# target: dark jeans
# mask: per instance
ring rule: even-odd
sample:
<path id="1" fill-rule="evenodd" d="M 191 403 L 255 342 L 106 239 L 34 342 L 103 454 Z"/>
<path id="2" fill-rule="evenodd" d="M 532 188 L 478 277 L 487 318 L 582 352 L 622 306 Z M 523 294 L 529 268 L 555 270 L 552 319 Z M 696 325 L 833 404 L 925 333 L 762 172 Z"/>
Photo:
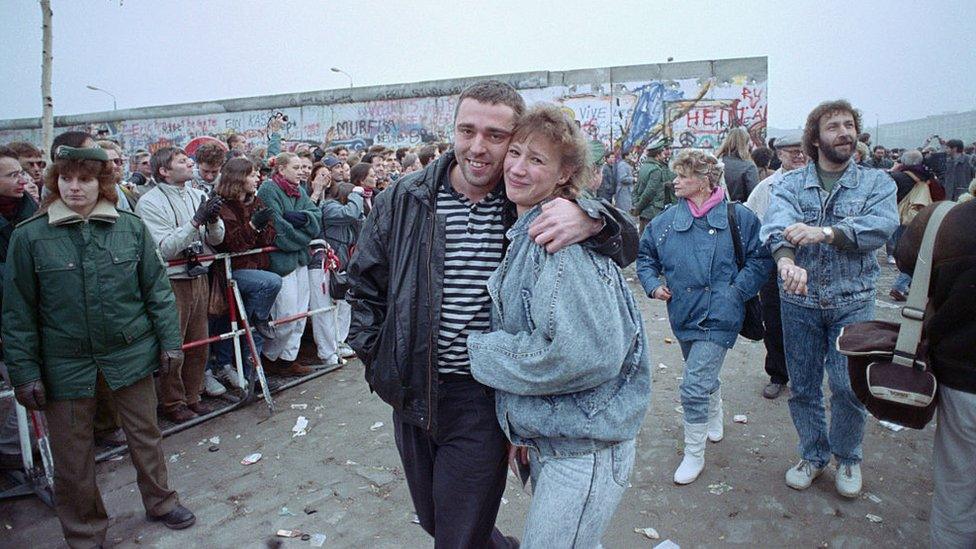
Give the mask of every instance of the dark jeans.
<path id="1" fill-rule="evenodd" d="M 779 292 L 776 272 L 760 291 L 760 299 L 762 307 L 765 334 L 763 341 L 766 349 L 765 370 L 770 377 L 770 382 L 785 385 L 789 381 L 784 350 L 783 335 L 781 317 Z"/>
<path id="2" fill-rule="evenodd" d="M 493 392 L 473 379 L 453 380 L 439 382 L 437 416 L 438 432 L 433 436 L 423 429 L 402 421 L 396 411 L 393 415 L 395 437 L 413 503 L 421 525 L 435 540 L 435 548 L 506 547 L 510 545 L 494 524 L 506 483 L 507 441 L 497 422 Z"/>

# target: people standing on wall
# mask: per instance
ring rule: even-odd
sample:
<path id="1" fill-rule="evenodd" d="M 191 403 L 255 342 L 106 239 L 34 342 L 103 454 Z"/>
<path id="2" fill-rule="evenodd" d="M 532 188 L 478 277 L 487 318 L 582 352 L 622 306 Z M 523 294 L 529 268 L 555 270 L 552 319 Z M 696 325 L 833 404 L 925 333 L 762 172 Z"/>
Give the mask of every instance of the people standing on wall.
<path id="1" fill-rule="evenodd" d="M 804 168 L 787 173 L 771 189 L 771 198 L 761 234 L 773 253 L 781 283 L 780 297 L 786 360 L 792 395 L 789 401 L 791 417 L 799 437 L 800 461 L 785 473 L 786 485 L 799 491 L 808 488 L 834 457 L 837 462 L 835 489 L 842 497 L 858 497 L 862 487 L 862 443 L 866 411 L 851 388 L 846 359 L 833 344 L 844 326 L 873 318 L 876 281 L 880 270 L 875 255 L 898 226 L 894 184 L 886 172 L 857 165 L 852 159 L 861 127 L 860 115 L 845 99 L 821 103 L 808 115 L 802 141 L 805 154 L 811 159 Z M 823 377 L 826 370 L 831 391 L 831 417 L 828 431 L 822 391 Z"/>
<path id="2" fill-rule="evenodd" d="M 503 164 L 518 117 L 525 109 L 524 100 L 512 86 L 498 81 L 480 81 L 461 92 L 454 117 L 455 145 L 438 159 L 379 195 L 363 226 L 349 269 L 352 320 L 349 343 L 366 366 L 366 378 L 372 390 L 393 407 L 396 442 L 420 525 L 433 536 L 437 547 L 505 547 L 517 545 L 493 527 L 505 486 L 506 439 L 495 419 L 495 403 L 490 391 L 471 377 L 466 337 L 490 329 L 491 300 L 485 283 L 504 256 L 505 232 L 515 220 L 514 205 L 505 198 L 501 184 Z M 529 236 L 551 253 L 582 240 L 625 266 L 633 260 L 636 231 L 622 214 L 600 202 L 553 199 L 529 229 Z M 353 168 L 353 182 L 357 181 L 358 166 Z"/>
<path id="3" fill-rule="evenodd" d="M 55 508 L 68 547 L 99 547 L 105 543 L 109 520 L 96 483 L 95 446 L 93 431 L 96 386 L 110 393 L 125 433 L 147 519 L 177 530 L 194 524 L 194 514 L 180 504 L 178 495 L 169 487 L 157 416 L 152 372 L 179 368 L 183 355 L 174 297 L 150 233 L 136 215 L 115 209 L 115 174 L 104 149 L 60 146 L 44 183 L 48 192 L 40 214 L 21 224 L 12 235 L 4 276 L 3 337 L 5 357 L 17 400 L 28 409 L 44 411 L 55 471 Z M 69 299 L 65 289 L 78 292 Z"/>
<path id="4" fill-rule="evenodd" d="M 715 152 L 715 156 L 721 160 L 724 165 L 724 177 L 728 200 L 744 203 L 750 194 L 759 182 L 758 170 L 750 155 L 751 140 L 748 131 L 740 126 L 731 129 L 722 144 Z"/>
<path id="5" fill-rule="evenodd" d="M 675 203 L 677 199 L 674 194 L 673 181 L 676 175 L 668 166 L 668 161 L 671 155 L 670 139 L 662 138 L 651 144 L 647 149 L 646 161 L 639 171 L 637 182 L 634 188 L 632 215 L 639 219 L 639 234 L 643 235 L 647 225 L 668 206 Z"/>
<path id="6" fill-rule="evenodd" d="M 762 392 L 763 398 L 776 399 L 788 385 L 789 378 L 784 351 L 779 292 L 777 277 L 772 276 L 759 292 L 762 309 L 765 332 L 763 340 L 766 351 L 764 367 L 769 379 Z M 769 207 L 771 187 L 780 181 L 785 173 L 803 167 L 808 159 L 803 151 L 800 134 L 779 137 L 774 144 L 780 167 L 768 177 L 762 180 L 750 194 L 744 205 L 756 214 L 759 219 L 763 220 Z"/>
<path id="7" fill-rule="evenodd" d="M 680 393 L 684 417 L 684 456 L 673 476 L 674 483 L 683 485 L 694 482 L 703 470 L 706 439 L 716 443 L 724 437 L 720 371 L 727 353 L 736 342 L 745 317 L 745 303 L 757 294 L 773 270 L 768 248 L 759 242 L 760 223 L 753 212 L 736 203 L 731 214 L 725 191 L 720 185 L 722 167 L 712 154 L 696 149 L 685 149 L 679 153 L 671 165 L 675 171 L 674 190 L 679 202 L 653 219 L 648 229 L 642 234 L 637 262 L 637 275 L 647 296 L 667 302 L 671 327 L 680 344 L 685 364 Z M 743 252 L 744 266 L 739 268 L 734 248 L 732 218 L 736 224 Z"/>
<path id="8" fill-rule="evenodd" d="M 210 293 L 208 274 L 211 261 L 200 261 L 197 256 L 215 253 L 213 247 L 221 243 L 225 235 L 225 227 L 219 216 L 222 200 L 219 196 L 208 197 L 204 192 L 189 185 L 193 175 L 190 160 L 183 150 L 173 147 L 162 147 L 151 156 L 151 165 L 156 186 L 141 197 L 136 207 L 136 213 L 142 218 L 165 261 L 183 259 L 186 263 L 166 267 L 178 308 L 180 334 L 184 343 L 205 339 L 209 336 L 208 323 L 208 306 Z M 212 412 L 211 408 L 201 401 L 208 353 L 207 345 L 188 349 L 182 367 L 171 368 L 160 380 L 160 393 L 164 414 L 174 423 L 181 423 Z"/>
<path id="9" fill-rule="evenodd" d="M 270 253 L 269 269 L 282 277 L 282 285 L 270 313 L 276 320 L 307 312 L 310 301 L 307 266 L 311 260 L 308 246 L 311 241 L 319 236 L 321 229 L 321 215 L 319 210 L 311 201 L 299 182 L 304 172 L 301 159 L 295 154 L 282 152 L 273 159 L 273 176 L 259 187 L 257 195 L 274 214 L 274 224 L 276 235 L 274 243 L 278 250 Z M 300 319 L 275 326 L 274 337 L 265 342 L 263 357 L 265 367 L 268 371 L 284 375 L 306 375 L 312 371 L 296 362 L 307 318 Z"/>

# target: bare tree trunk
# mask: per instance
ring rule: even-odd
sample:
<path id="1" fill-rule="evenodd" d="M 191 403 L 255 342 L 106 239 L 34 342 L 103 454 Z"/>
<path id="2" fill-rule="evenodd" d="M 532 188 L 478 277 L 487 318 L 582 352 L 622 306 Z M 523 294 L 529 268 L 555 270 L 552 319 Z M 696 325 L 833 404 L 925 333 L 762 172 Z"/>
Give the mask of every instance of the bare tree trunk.
<path id="1" fill-rule="evenodd" d="M 45 152 L 49 154 L 54 139 L 53 114 L 53 101 L 51 89 L 52 61 L 52 12 L 50 0 L 40 0 L 40 5 L 42 12 L 42 30 L 43 34 L 42 59 L 42 80 L 41 84 L 42 100 L 42 145 Z"/>

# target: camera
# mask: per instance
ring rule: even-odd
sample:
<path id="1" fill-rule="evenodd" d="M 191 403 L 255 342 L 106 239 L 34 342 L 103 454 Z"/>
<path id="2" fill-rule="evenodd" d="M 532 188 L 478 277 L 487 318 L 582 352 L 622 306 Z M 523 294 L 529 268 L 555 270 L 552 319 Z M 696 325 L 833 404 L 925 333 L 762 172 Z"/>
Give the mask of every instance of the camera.
<path id="1" fill-rule="evenodd" d="M 208 267 L 202 265 L 198 257 L 204 250 L 202 242 L 196 241 L 180 252 L 187 261 L 185 265 L 186 273 L 189 277 L 194 278 L 208 274 Z"/>
<path id="2" fill-rule="evenodd" d="M 269 125 L 273 119 L 279 118 L 283 122 L 288 122 L 289 120 L 288 116 L 277 110 L 273 110 L 271 116 L 268 121 Z"/>

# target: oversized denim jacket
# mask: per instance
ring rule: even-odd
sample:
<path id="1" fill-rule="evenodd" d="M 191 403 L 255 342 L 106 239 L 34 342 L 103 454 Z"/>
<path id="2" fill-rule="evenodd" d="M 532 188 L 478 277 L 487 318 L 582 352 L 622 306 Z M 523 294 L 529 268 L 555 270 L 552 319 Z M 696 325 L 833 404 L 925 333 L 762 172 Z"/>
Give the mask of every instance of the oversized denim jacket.
<path id="1" fill-rule="evenodd" d="M 550 255 L 527 235 L 528 226 L 540 211 L 538 206 L 523 214 L 506 234 L 511 241 L 504 259 L 487 283 L 493 303 L 492 332 L 470 335 L 467 341 L 472 375 L 480 382 L 496 389 L 496 414 L 502 429 L 514 444 L 532 447 L 547 456 L 566 456 L 590 453 L 636 437 L 650 401 L 651 380 L 649 351 L 638 307 L 618 267 L 609 259 L 576 244 Z"/>
<path id="2" fill-rule="evenodd" d="M 807 271 L 807 295 L 788 294 L 780 290 L 782 300 L 804 307 L 827 309 L 843 307 L 859 301 L 873 300 L 879 268 L 875 253 L 894 232 L 899 222 L 896 200 L 896 185 L 889 175 L 883 171 L 859 166 L 852 161 L 829 195 L 821 186 L 815 164 L 812 160 L 803 168 L 786 173 L 771 189 L 770 206 L 766 213 L 759 237 L 769 245 L 772 254 L 782 247 L 794 248 L 796 264 Z M 846 236 L 847 244 L 842 248 L 824 243 L 797 248 L 784 239 L 783 232 L 786 227 L 798 222 L 820 227 L 832 227 Z"/>

